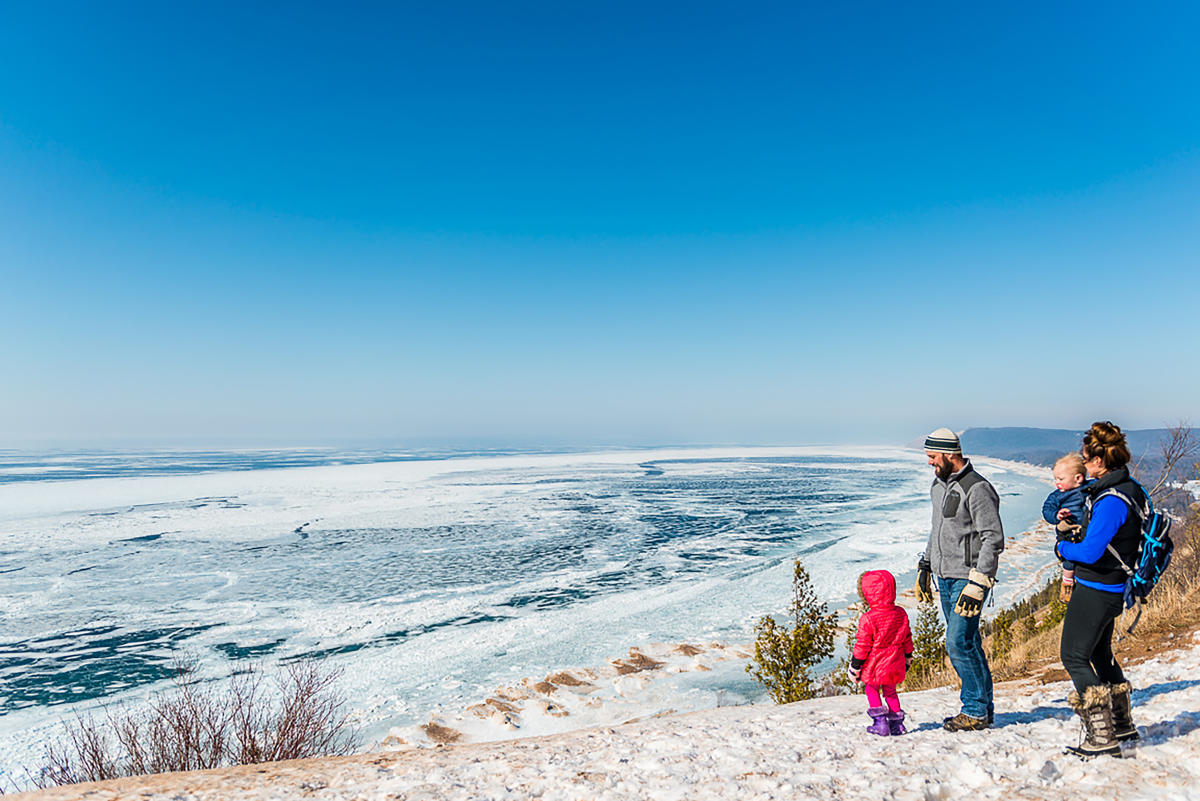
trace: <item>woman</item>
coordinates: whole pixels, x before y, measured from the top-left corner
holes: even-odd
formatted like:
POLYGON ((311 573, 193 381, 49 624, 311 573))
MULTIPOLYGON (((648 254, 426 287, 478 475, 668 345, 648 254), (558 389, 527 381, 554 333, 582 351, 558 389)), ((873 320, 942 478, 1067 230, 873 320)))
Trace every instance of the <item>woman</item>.
POLYGON ((1061 538, 1055 548, 1060 558, 1076 562, 1076 587, 1066 608, 1059 654, 1075 688, 1067 700, 1083 723, 1086 735, 1082 744, 1067 750, 1085 758, 1105 754, 1120 757, 1119 741, 1139 739, 1131 717, 1130 686, 1113 655, 1111 643, 1115 622, 1123 610, 1123 593, 1127 575, 1123 565, 1135 565, 1142 539, 1140 514, 1147 501, 1144 491, 1129 475, 1130 454, 1123 432, 1111 422, 1095 422, 1083 437, 1082 448, 1085 469, 1094 482, 1085 487, 1084 538, 1076 543, 1061 538))

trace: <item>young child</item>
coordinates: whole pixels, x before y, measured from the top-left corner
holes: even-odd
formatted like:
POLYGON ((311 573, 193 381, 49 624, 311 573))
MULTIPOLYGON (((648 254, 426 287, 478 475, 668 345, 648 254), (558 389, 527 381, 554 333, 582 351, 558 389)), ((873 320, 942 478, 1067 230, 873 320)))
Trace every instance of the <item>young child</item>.
POLYGON ((870 707, 868 713, 874 722, 866 731, 883 736, 905 734, 904 717, 895 687, 904 680, 913 653, 913 645, 907 612, 896 605, 896 585, 894 575, 885 570, 863 572, 858 581, 859 595, 869 608, 861 615, 851 661, 851 673, 855 680, 863 682, 870 707))
MULTIPOLYGON (((1068 453, 1057 460, 1053 468, 1056 490, 1047 497, 1043 506, 1043 516, 1046 521, 1055 525, 1061 539, 1074 536, 1082 522, 1085 499, 1082 488, 1088 484, 1082 456, 1078 453, 1068 453)), ((1070 600, 1074 585, 1074 563, 1063 559, 1062 564, 1063 570, 1060 597, 1064 604, 1070 600)))

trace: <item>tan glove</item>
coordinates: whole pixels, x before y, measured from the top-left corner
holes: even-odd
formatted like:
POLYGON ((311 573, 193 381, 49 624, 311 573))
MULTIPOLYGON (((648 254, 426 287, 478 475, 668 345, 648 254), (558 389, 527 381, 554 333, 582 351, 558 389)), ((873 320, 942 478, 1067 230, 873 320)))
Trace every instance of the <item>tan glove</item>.
POLYGON ((984 599, 988 590, 995 584, 995 580, 972 568, 969 574, 968 583, 959 596, 954 609, 955 613, 963 617, 976 617, 980 615, 984 599))
POLYGON ((1082 541, 1083 537, 1082 526, 1064 519, 1058 522, 1056 526, 1056 538, 1058 542, 1065 541, 1075 543, 1082 541))

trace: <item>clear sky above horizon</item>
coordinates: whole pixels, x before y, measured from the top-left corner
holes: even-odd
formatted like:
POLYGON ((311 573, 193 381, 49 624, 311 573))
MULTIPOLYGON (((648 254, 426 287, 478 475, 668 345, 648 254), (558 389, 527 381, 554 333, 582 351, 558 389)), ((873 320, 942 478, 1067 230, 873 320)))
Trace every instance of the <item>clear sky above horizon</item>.
POLYGON ((243 3, 0 3, 0 429, 0 447, 142 443, 305 444, 352 441, 595 443, 908 441, 939 425, 1083 427, 1099 418, 1137 429, 1200 417, 1200 63, 1194 51, 1200 8, 1191 4, 901 4, 243 3))

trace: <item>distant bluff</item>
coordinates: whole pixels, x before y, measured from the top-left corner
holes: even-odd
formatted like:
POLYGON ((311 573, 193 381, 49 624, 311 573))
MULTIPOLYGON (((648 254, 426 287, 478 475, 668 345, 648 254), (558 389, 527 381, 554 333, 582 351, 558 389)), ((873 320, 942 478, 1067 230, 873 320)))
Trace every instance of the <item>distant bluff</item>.
MULTIPOLYGON (((965 454, 978 454, 1050 467, 1063 454, 1079 450, 1082 438, 1086 430, 1049 429, 1022 427, 1000 427, 996 428, 968 428, 960 436, 965 454)), ((1142 468, 1152 468, 1159 459, 1160 443, 1170 434, 1167 429, 1125 430, 1129 447, 1135 461, 1141 460, 1142 468)))

